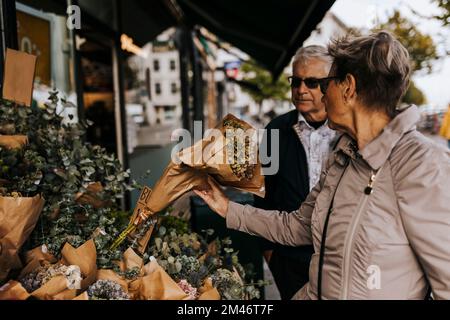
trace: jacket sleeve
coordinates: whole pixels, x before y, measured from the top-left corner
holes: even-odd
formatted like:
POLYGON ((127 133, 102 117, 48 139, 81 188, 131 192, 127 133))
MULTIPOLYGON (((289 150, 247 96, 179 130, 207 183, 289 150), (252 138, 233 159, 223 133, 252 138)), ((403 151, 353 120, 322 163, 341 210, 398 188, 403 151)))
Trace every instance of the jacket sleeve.
POLYGON ((424 271, 430 285, 435 299, 450 299, 450 153, 435 146, 426 148, 408 148, 406 156, 401 157, 409 160, 405 163, 398 163, 393 169, 395 187, 400 214, 407 237, 424 271))
POLYGON ((311 218, 314 208, 316 199, 322 188, 328 170, 326 169, 322 172, 320 180, 308 196, 299 209, 291 213, 282 211, 260 209, 247 205, 243 205, 232 202, 229 203, 226 219, 227 227, 233 229, 260 236, 270 241, 290 246, 312 245, 311 222, 311 218))

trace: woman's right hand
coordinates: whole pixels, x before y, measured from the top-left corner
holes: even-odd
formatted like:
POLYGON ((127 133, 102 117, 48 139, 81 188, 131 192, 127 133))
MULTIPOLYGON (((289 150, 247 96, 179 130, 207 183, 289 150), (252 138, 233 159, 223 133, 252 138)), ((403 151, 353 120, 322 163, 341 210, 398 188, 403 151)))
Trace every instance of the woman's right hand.
POLYGON ((197 187, 193 190, 197 195, 203 199, 210 208, 224 218, 225 218, 228 210, 229 200, 224 193, 220 187, 212 178, 208 177, 208 181, 207 185, 201 187, 197 187))

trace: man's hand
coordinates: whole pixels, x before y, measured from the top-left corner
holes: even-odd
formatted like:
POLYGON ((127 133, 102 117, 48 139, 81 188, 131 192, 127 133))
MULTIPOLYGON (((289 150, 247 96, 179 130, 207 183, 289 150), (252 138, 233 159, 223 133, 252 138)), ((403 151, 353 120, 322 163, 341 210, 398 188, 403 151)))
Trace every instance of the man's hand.
POLYGON ((207 186, 195 188, 193 191, 206 202, 209 207, 214 211, 224 218, 225 218, 228 210, 229 199, 225 195, 219 186, 212 178, 208 177, 208 182, 207 186))

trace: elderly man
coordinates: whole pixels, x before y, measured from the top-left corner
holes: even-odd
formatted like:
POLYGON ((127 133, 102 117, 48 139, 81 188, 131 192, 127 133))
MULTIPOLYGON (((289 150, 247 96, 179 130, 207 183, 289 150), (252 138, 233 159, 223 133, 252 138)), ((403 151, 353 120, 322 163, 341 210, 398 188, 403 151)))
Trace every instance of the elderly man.
MULTIPOLYGON (((325 107, 321 100, 323 96, 320 89, 318 79, 327 77, 333 60, 328 56, 326 48, 321 46, 310 46, 300 48, 294 57, 292 70, 294 75, 289 78, 291 86, 292 101, 296 109, 278 117, 271 121, 265 129, 279 129, 279 150, 280 162, 278 172, 274 175, 265 177, 266 189, 265 199, 255 198, 255 206, 268 210, 280 210, 290 212, 298 209, 320 177, 321 169, 336 138, 335 132, 328 127, 325 107)), ((268 263, 281 296, 283 300, 290 299, 309 280, 308 273, 310 260, 313 252, 312 246, 298 247, 291 247, 270 243, 263 240, 264 255, 268 263)))

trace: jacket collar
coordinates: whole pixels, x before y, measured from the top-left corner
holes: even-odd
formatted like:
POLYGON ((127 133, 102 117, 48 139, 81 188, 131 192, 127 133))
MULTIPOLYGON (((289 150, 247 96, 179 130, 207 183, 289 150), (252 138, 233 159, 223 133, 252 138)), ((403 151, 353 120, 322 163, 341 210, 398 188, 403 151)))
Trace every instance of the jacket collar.
POLYGON ((345 134, 344 134, 339 137, 336 145, 334 149, 334 155, 335 159, 341 166, 345 166, 345 164, 348 158, 356 159, 358 157, 356 143, 349 135, 345 134))
POLYGON ((416 129, 416 125, 420 118, 419 108, 413 105, 404 109, 383 129, 382 133, 363 148, 359 153, 363 158, 374 170, 378 170, 388 159, 392 151, 402 137, 408 132, 416 129))
POLYGON ((416 129, 416 124, 420 118, 419 108, 413 105, 404 109, 383 129, 382 133, 368 144, 361 150, 358 151, 356 143, 351 137, 345 134, 341 137, 335 149, 335 156, 339 163, 345 161, 339 157, 339 153, 342 153, 351 158, 356 159, 362 157, 374 170, 378 170, 388 159, 392 151, 400 139, 408 132, 416 129))

